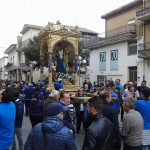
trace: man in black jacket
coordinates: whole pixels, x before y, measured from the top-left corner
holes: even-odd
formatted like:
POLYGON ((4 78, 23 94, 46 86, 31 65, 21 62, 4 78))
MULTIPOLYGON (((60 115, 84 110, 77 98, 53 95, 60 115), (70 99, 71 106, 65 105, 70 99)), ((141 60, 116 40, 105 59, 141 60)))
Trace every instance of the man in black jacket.
POLYGON ((121 148, 121 139, 120 132, 119 128, 118 115, 114 108, 110 105, 109 106, 110 97, 108 92, 106 91, 101 91, 99 94, 100 97, 103 101, 103 105, 104 105, 102 113, 103 113, 104 117, 105 117, 111 121, 113 123, 114 127, 115 136, 114 147, 115 150, 120 150, 121 148))
POLYGON ((87 130, 85 137, 84 143, 82 149, 83 150, 112 150, 113 148, 112 141, 113 143, 114 137, 114 133, 113 129, 114 129, 113 125, 110 120, 109 120, 102 115, 103 106, 103 102, 101 98, 97 96, 95 96, 90 99, 89 100, 88 105, 87 103, 88 112, 90 116, 94 117, 94 119, 92 123, 87 130))

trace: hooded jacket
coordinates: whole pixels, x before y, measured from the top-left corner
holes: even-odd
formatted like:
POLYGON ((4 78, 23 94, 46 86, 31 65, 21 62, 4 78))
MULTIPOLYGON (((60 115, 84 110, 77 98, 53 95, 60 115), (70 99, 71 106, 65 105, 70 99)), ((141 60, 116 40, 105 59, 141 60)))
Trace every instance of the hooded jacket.
POLYGON ((25 150, 44 150, 44 144, 45 142, 43 142, 44 137, 43 136, 43 129, 46 134, 46 144, 47 150, 76 150, 75 142, 72 134, 68 128, 64 126, 63 120, 60 119, 56 117, 47 117, 44 121, 43 123, 40 123, 35 126, 29 135, 25 144, 24 149, 25 150))

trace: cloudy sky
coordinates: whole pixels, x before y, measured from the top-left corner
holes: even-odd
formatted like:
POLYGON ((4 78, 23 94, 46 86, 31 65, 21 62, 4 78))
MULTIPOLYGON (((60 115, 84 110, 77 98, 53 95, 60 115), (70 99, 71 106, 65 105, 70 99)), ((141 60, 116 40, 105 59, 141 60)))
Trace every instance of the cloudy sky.
POLYGON ((76 25, 90 29, 99 33, 103 33, 105 29, 105 24, 103 19, 101 19, 101 16, 119 7, 132 1, 134 0, 5 0, 1 0, 0 7, 0 58, 4 56, 4 52, 11 44, 15 44, 17 41, 17 36, 20 35, 20 31, 22 30, 24 24, 29 24, 45 26, 47 25, 48 21, 56 23, 55 22, 59 19, 62 24, 74 26, 76 25))

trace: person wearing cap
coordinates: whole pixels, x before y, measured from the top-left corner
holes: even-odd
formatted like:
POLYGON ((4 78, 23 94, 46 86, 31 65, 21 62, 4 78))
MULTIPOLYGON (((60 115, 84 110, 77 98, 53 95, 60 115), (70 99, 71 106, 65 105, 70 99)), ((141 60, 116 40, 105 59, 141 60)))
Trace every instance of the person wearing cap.
POLYGON ((46 116, 45 120, 41 123, 38 124, 33 128, 28 137, 24 147, 24 150, 28 150, 32 149, 37 150, 44 150, 48 149, 61 150, 76 150, 76 147, 74 138, 72 132, 68 128, 64 126, 63 118, 64 116, 63 114, 65 111, 62 105, 58 102, 53 102, 51 105, 50 103, 46 109, 46 116))
POLYGON ((58 90, 63 89, 62 79, 60 78, 58 78, 57 82, 54 83, 55 90, 56 90, 60 91, 58 90))

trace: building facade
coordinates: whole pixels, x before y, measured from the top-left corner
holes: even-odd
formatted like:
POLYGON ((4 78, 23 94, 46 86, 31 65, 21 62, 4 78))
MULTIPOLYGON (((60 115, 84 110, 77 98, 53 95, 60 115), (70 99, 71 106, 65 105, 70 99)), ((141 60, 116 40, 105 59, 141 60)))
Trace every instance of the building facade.
POLYGON ((149 62, 149 57, 145 58, 143 51, 140 48, 144 42, 146 38, 150 36, 145 33, 150 32, 148 25, 145 27, 146 23, 141 19, 137 16, 138 8, 142 6, 145 1, 140 0, 136 0, 131 2, 100 17, 105 20, 105 37, 100 38, 100 40, 86 45, 85 49, 86 48, 90 49, 90 79, 92 82, 96 81, 104 80, 112 78, 114 80, 119 78, 123 84, 128 81, 136 82, 139 86, 142 80, 147 80, 149 86, 150 86, 149 75, 150 71, 149 62))
POLYGON ((18 77, 18 68, 16 67, 18 67, 17 52, 16 53, 17 48, 17 44, 11 44, 6 50, 4 53, 8 55, 8 60, 6 66, 5 64, 5 69, 8 73, 8 79, 11 80, 15 80, 16 81, 18 77))

